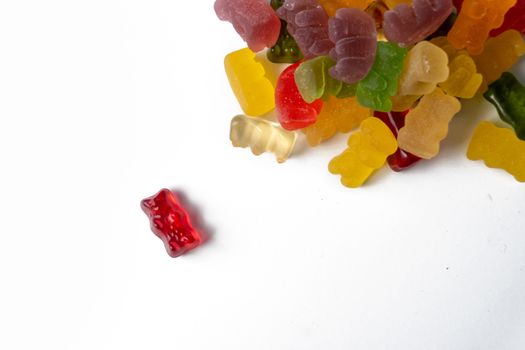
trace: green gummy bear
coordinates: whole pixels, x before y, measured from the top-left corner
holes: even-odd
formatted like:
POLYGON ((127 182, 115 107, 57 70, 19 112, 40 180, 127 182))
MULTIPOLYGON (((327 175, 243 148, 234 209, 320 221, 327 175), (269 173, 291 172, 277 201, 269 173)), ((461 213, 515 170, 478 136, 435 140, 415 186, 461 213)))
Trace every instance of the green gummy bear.
POLYGON ((299 66, 295 72, 295 81, 299 91, 304 100, 309 103, 321 98, 327 101, 331 95, 341 98, 351 97, 355 95, 356 86, 344 83, 331 77, 328 70, 336 64, 332 59, 326 56, 320 56, 304 62, 299 66))
POLYGON ((370 108, 377 111, 388 112, 392 110, 392 104, 390 97, 396 95, 399 77, 403 68, 403 63, 408 51, 406 48, 401 48, 398 44, 387 42, 378 42, 375 61, 368 75, 358 83, 356 93, 358 101, 362 106, 370 108))
MULTIPOLYGON (((295 40, 289 33, 287 30, 287 23, 283 20, 281 20, 281 25, 280 34, 278 39, 275 45, 267 51, 267 56, 268 60, 274 63, 294 63, 299 61, 304 58, 295 40)), ((270 4, 275 11, 284 4, 284 0, 272 0, 270 4)))
POLYGON ((489 89, 483 95, 487 101, 494 105, 501 119, 513 127, 517 135, 521 140, 525 140, 525 87, 518 81, 514 75, 508 72, 504 72, 500 78, 489 85, 489 89))

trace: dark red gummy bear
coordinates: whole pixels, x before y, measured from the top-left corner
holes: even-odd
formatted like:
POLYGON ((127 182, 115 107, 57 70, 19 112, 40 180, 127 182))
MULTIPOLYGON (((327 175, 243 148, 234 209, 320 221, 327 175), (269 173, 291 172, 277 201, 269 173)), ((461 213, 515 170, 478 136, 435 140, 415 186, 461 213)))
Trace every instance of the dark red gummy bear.
MULTIPOLYGON (((410 153, 405 151, 398 147, 397 151, 392 155, 387 158, 388 163, 391 169, 397 172, 404 170, 411 167, 416 163, 422 159, 410 153)), ((396 138, 397 138, 399 130, 405 125, 405 117, 408 111, 400 112, 387 112, 387 113, 375 111, 373 115, 383 121, 390 129, 396 138)))
POLYGON ((522 33, 525 33, 525 0, 518 0, 515 6, 510 9, 506 14, 502 26, 498 28, 491 31, 490 34, 491 37, 495 37, 504 32, 511 29, 514 29, 522 33))
POLYGON ((150 220, 151 228, 154 233, 163 241, 168 254, 174 258, 179 256, 199 246, 204 241, 202 237, 192 225, 188 214, 182 206, 176 196, 169 189, 163 189, 155 195, 141 201, 141 207, 150 220))
POLYGON ((295 130, 304 128, 316 122, 317 116, 320 112, 323 106, 323 101, 319 99, 311 103, 307 103, 302 97, 296 84, 295 79, 295 72, 301 62, 297 62, 284 70, 279 77, 276 88, 275 95, 277 115, 279 121, 282 127, 287 130, 295 130))

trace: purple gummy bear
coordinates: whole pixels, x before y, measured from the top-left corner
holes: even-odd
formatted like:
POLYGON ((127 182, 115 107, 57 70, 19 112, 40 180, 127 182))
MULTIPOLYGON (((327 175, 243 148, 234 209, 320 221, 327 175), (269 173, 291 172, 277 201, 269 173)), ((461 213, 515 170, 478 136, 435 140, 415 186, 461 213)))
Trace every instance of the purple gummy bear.
POLYGON ((262 50, 266 47, 273 47, 279 38, 281 24, 280 20, 271 6, 266 0, 216 0, 214 7, 216 14, 220 20, 231 22, 235 29, 247 44, 252 51, 257 52, 262 50))
POLYGON ((305 58, 311 58, 328 54, 334 46, 328 35, 328 21, 329 17, 325 11, 320 5, 317 0, 285 0, 284 4, 277 10, 278 16, 287 22, 287 30, 297 43, 305 58))
POLYGON ((349 84, 355 83, 366 77, 374 63, 377 45, 377 37, 376 24, 373 18, 362 10, 355 8, 342 8, 336 11, 335 17, 329 19, 329 38, 335 43, 335 47, 330 51, 330 57, 337 62, 335 66, 330 69, 330 75, 334 78, 349 84))
POLYGON ((385 12, 383 26, 384 34, 389 41, 398 43, 405 46, 417 43, 436 31, 452 12, 453 6, 452 0, 414 0, 411 6, 404 4, 399 4, 391 10, 385 12))

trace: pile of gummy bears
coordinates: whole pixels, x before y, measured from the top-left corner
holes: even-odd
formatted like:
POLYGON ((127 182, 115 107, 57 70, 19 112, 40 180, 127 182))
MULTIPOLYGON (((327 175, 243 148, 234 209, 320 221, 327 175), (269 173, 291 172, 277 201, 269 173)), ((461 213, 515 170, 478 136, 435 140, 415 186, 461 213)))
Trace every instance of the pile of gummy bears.
POLYGON ((230 137, 235 147, 250 147, 256 155, 269 151, 275 153, 279 162, 285 161, 293 151, 299 130, 304 133, 309 146, 315 146, 339 133, 346 133, 358 128, 348 139, 348 148, 329 162, 329 172, 341 175, 341 182, 348 187, 359 187, 378 169, 387 162, 394 171, 401 171, 412 166, 422 159, 432 159, 439 153, 440 143, 447 135, 450 121, 461 109, 460 99, 470 99, 479 94, 493 104, 502 120, 514 129, 499 127, 487 121, 480 122, 468 146, 467 157, 472 160, 484 160, 487 166, 504 169, 521 182, 525 182, 525 87, 508 71, 525 53, 525 0, 270 0, 215 0, 215 11, 220 19, 230 22, 249 47, 228 54, 225 59, 225 69, 232 89, 245 113, 232 119, 230 137), (272 79, 267 67, 270 63, 289 64, 276 79, 272 79), (261 117, 275 110, 278 124, 261 117), (266 55, 255 54, 267 48, 266 55))

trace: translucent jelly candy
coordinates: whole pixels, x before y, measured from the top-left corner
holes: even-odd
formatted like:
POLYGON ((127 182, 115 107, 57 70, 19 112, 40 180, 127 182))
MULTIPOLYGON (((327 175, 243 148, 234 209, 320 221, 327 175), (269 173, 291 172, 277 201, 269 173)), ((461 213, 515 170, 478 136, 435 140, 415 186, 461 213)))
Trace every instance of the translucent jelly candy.
POLYGON ((357 8, 362 10, 366 9, 369 4, 372 3, 372 0, 319 0, 320 5, 324 8, 327 14, 331 17, 335 15, 337 10, 343 8, 357 8))
POLYGON ((387 112, 391 110, 392 104, 390 97, 395 95, 397 90, 397 84, 399 76, 403 67, 403 62, 407 53, 407 49, 399 47, 396 43, 378 42, 375 62, 370 72, 363 80, 358 83, 356 94, 358 100, 361 105, 375 110, 387 112))
POLYGON ((323 55, 327 55, 334 45, 330 40, 328 36, 328 16, 324 10, 319 4, 317 0, 285 0, 284 4, 276 11, 279 17, 288 23, 287 28, 288 32, 293 36, 305 58, 311 58, 323 55))
POLYGON ((486 88, 486 84, 489 84, 499 78, 503 72, 511 68, 525 52, 525 43, 520 33, 514 30, 509 30, 496 37, 487 40, 485 48, 479 56, 474 56, 473 58, 477 66, 478 72, 482 74, 485 80, 485 85, 482 90, 483 92, 486 88))
POLYGON ((308 144, 312 147, 319 145, 322 142, 334 136, 337 132, 344 133, 348 133, 354 129, 366 118, 370 116, 371 112, 370 110, 359 105, 355 98, 348 98, 340 99, 332 97, 326 102, 325 102, 320 114, 318 115, 316 123, 302 130, 306 136, 308 144))
POLYGON ((512 130, 505 128, 500 128, 489 122, 484 121, 480 123, 476 129, 468 147, 467 156, 469 160, 483 160, 488 167, 495 168, 500 168, 511 174, 520 182, 525 182, 525 141, 519 140, 512 130))
POLYGON ((232 89, 245 114, 253 116, 260 116, 270 111, 275 108, 274 91, 274 87, 265 75, 265 71, 263 66, 255 60, 255 54, 247 48, 231 53, 225 57, 224 65, 226 73, 232 89))
POLYGON ((448 39, 453 46, 458 49, 465 48, 472 55, 477 55, 481 53, 491 30, 499 27, 502 25, 505 13, 516 3, 516 0, 464 0, 462 8, 454 25, 448 34, 448 39))
POLYGON ((297 86, 304 100, 309 103, 321 98, 326 101, 331 96, 339 96, 339 93, 355 95, 355 88, 351 91, 347 91, 347 87, 342 93, 344 83, 341 82, 332 78, 329 74, 329 69, 335 65, 335 62, 327 56, 319 56, 319 57, 302 62, 296 70, 294 75, 297 86))
POLYGON ((449 62, 451 61, 460 54, 464 54, 468 55, 468 53, 464 50, 457 50, 448 40, 446 36, 439 36, 431 39, 430 42, 444 50, 447 54, 449 58, 449 62))
POLYGON ((329 37, 335 44, 335 48, 330 51, 330 57, 336 61, 336 66, 330 69, 331 76, 338 80, 351 84, 355 83, 363 79, 369 72, 374 62, 377 43, 377 34, 374 20, 362 10, 354 8, 344 8, 337 10, 335 17, 329 19, 329 37))
POLYGON ((424 95, 432 92, 438 83, 446 81, 449 75, 448 58, 447 54, 439 47, 427 41, 421 41, 410 50, 405 60, 403 70, 399 78, 398 91, 398 95, 424 95))
POLYGON ((501 77, 490 85, 488 90, 484 94, 485 99, 495 106, 501 119, 511 125, 515 129, 517 137, 525 141, 525 88, 510 72, 505 72, 501 77))
POLYGON ((400 4, 405 4, 410 5, 412 2, 412 0, 383 0, 389 9, 393 9, 396 6, 400 4))
MULTIPOLYGON (((267 57, 269 61, 276 63, 294 63, 300 61, 303 57, 303 56, 297 44, 294 39, 289 33, 287 29, 287 25, 285 21, 281 20, 281 28, 278 40, 277 40, 276 44, 267 51, 267 57)), ((271 5, 274 10, 276 10, 281 7, 285 0, 271 0, 271 5)))
POLYGON ((490 32, 490 36, 496 36, 510 29, 516 30, 522 33, 525 33, 525 0, 517 0, 516 5, 509 10, 505 15, 503 24, 499 28, 495 29, 490 32))
POLYGON ((413 154, 421 158, 430 159, 434 157, 439 153, 440 143, 448 133, 448 126, 451 120, 461 109, 461 104, 456 98, 446 95, 440 88, 436 88, 434 92, 428 95, 423 96, 418 105, 407 114, 405 126, 400 129, 397 140, 400 148, 413 154))
POLYGON ((182 206, 176 196, 170 190, 164 189, 154 196, 144 199, 141 203, 141 208, 148 217, 150 221, 152 231, 156 235, 163 241, 167 252, 171 257, 177 257, 198 246, 202 243, 203 239, 202 235, 193 227, 188 214, 182 206))
POLYGON ((277 85, 275 95, 275 100, 277 111, 277 116, 281 126, 287 130, 294 130, 304 128, 316 122, 317 116, 320 112, 323 106, 322 100, 316 100, 311 103, 307 103, 302 97, 295 82, 295 72, 299 65, 299 61, 285 69, 280 76, 277 85))
POLYGON ((395 152, 397 148, 397 143, 395 137, 386 125, 382 121, 377 118, 369 117, 362 122, 359 131, 351 135, 348 141, 348 147, 343 153, 331 160, 329 164, 329 171, 333 174, 340 174, 342 185, 352 188, 360 187, 372 174, 376 170, 382 167, 385 163, 387 157, 395 152))
POLYGON ((469 99, 473 97, 479 89, 483 81, 483 76, 477 72, 476 64, 470 56, 466 55, 459 55, 449 64, 450 72, 449 78, 438 86, 449 95, 461 98, 469 99))
POLYGON ((272 47, 276 42, 279 36, 281 24, 279 19, 275 12, 270 6, 266 0, 216 0, 214 7, 217 15, 221 20, 231 22, 235 29, 239 34, 247 43, 250 49, 255 52, 259 51, 267 47, 272 47))
POLYGON ((399 4, 384 14, 383 30, 386 37, 389 41, 399 43, 404 46, 412 45, 424 39, 439 28, 452 12, 453 6, 451 0, 414 0, 411 6, 404 4, 399 4))
POLYGON ((297 137, 296 133, 284 130, 279 125, 260 118, 256 119, 240 115, 232 119, 230 131, 230 139, 234 147, 250 147, 254 155, 259 155, 265 152, 271 152, 275 154, 278 162, 281 163, 287 160, 293 150, 297 137))
MULTIPOLYGON (((391 169, 397 172, 402 171, 411 167, 422 159, 398 147, 396 152, 387 158, 388 163, 391 169)), ((399 131, 405 124, 405 118, 408 111, 402 112, 375 112, 374 116, 384 122, 389 128, 392 132, 395 137, 397 137, 399 131)))
POLYGON ((399 96, 401 95, 396 95, 392 97, 391 96, 392 106, 392 111, 397 112, 402 112, 411 109, 416 102, 416 101, 420 99, 422 97, 419 95, 407 95, 399 96))

